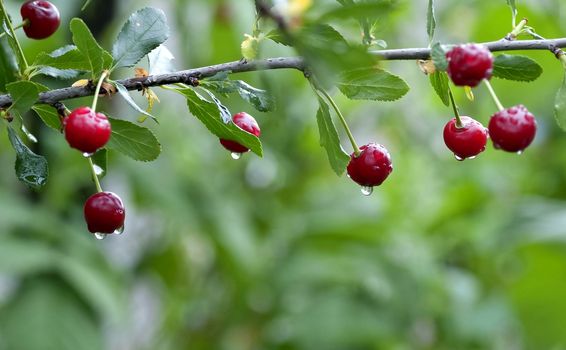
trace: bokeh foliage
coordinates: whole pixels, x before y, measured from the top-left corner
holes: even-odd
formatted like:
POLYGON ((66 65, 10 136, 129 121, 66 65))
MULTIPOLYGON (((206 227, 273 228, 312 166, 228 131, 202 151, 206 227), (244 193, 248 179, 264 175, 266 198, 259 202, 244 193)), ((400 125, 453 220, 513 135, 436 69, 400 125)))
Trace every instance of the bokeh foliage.
MULTIPOLYGON (((522 83, 493 79, 493 84, 505 106, 523 103, 537 116, 539 131, 534 144, 521 156, 496 151, 491 147, 474 161, 456 162, 443 144, 440 131, 452 112, 440 101, 414 62, 387 62, 382 65, 408 82, 412 90, 401 100, 393 102, 349 101, 333 91, 360 144, 373 141, 386 144, 393 156, 394 173, 369 199, 345 176, 337 177, 329 166, 316 129, 317 98, 301 74, 292 70, 239 74, 233 77, 270 91, 276 97, 277 111, 261 114, 235 96, 221 100, 232 110, 252 113, 262 126, 263 159, 249 153, 236 162, 188 111, 184 99, 156 88, 162 102, 152 111, 162 122, 154 129, 164 148, 159 160, 145 164, 111 153, 104 187, 122 195, 128 209, 125 235, 98 242, 88 234, 82 217, 82 202, 94 191, 86 161, 55 131, 45 127, 30 113, 23 120, 41 142, 30 148, 50 160, 50 181, 40 193, 25 188, 13 174, 14 155, 5 128, 0 131, 0 242, 0 349, 556 349, 566 348, 566 165, 566 137, 555 124, 552 113, 554 95, 561 82, 562 68, 549 52, 522 52, 540 63, 545 70, 536 82, 522 83)), ((250 33, 254 20, 252 1, 93 1, 84 14, 78 13, 82 2, 53 1, 62 11, 64 25, 53 38, 40 42, 22 40, 29 57, 69 42, 70 35, 65 26, 71 18, 114 9, 106 21, 88 21, 107 48, 127 15, 147 4, 164 9, 173 32, 168 44, 175 55, 177 68, 195 67, 239 59, 243 33, 250 33)), ((510 31, 511 14, 504 1, 473 0, 467 1, 437 1, 436 39, 444 43, 497 40, 510 31)), ((405 1, 389 16, 380 20, 377 33, 391 48, 427 46, 426 1, 405 1)), ((565 37, 566 6, 559 0, 537 1, 517 1, 519 11, 540 34, 549 37, 565 37)), ((455 92, 462 112, 485 123, 495 110, 485 88, 475 88, 476 102, 467 101, 462 89, 455 92)), ((134 121, 139 117, 118 97, 102 102, 109 114, 134 121)), ((346 38, 360 40, 357 20, 334 18, 329 20, 346 38)), ((261 56, 294 55, 290 48, 262 41, 261 56)), ((306 15, 314 17, 332 0, 317 1, 306 15)), ((84 99, 68 102, 70 108, 90 101, 84 99)), ((14 15, 20 3, 9 1, 14 15)))

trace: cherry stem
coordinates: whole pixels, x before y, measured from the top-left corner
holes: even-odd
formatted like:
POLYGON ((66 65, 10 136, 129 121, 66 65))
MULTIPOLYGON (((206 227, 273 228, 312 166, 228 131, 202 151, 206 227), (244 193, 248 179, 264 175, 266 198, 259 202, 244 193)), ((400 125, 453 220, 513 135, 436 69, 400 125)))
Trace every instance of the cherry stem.
POLYGON ((3 18, 4 23, 7 28, 8 32, 5 32, 12 38, 9 42, 17 57, 19 62, 20 73, 25 79, 25 74, 29 67, 22 48, 15 34, 14 28, 12 24, 11 20, 6 10, 3 0, 0 0, 0 11, 3 18))
POLYGON ((483 80, 488 89, 491 96, 497 107, 500 111, 505 110, 505 109, 498 98, 489 80, 485 79, 483 80))
MULTIPOLYGON (((14 31, 23 27, 27 26, 29 23, 29 19, 25 19, 25 20, 13 28, 14 31)), ((0 38, 1 38, 7 34, 7 32, 4 32, 0 33, 0 38)))
POLYGON ((329 94, 323 89, 317 89, 317 90, 321 92, 328 101, 335 111, 339 119, 345 130, 354 151, 355 156, 358 156, 361 152, 349 127, 344 117, 339 108, 335 102, 329 94))
POLYGON ((93 182, 94 180, 97 191, 98 192, 103 192, 102 188, 99 181, 98 176, 96 173, 94 164, 91 158, 92 157, 87 157, 90 167, 93 179, 93 182))
POLYGON ((108 74, 108 72, 107 71, 103 71, 98 81, 98 83, 96 87, 92 105, 91 109, 94 111, 95 111, 97 106, 99 94, 101 89, 102 84, 107 76, 108 74))
POLYGON ((465 126, 464 125, 460 117, 460 116, 457 105, 456 105, 453 94, 450 88, 448 88, 449 97, 453 108, 454 114, 456 121, 456 127, 458 128, 462 128, 465 126))

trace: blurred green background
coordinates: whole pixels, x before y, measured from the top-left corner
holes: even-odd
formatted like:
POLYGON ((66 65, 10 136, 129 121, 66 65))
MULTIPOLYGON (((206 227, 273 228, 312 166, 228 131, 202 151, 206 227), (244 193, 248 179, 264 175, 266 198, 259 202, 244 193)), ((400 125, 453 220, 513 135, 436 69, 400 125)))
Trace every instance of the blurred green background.
MULTIPOLYGON (((249 153, 236 162, 188 111, 183 98, 156 88, 161 101, 153 111, 162 118, 159 126, 150 124, 164 145, 161 157, 153 163, 141 163, 111 153, 109 172, 102 182, 104 189, 119 193, 127 207, 126 233, 97 242, 88 232, 81 213, 84 201, 94 190, 85 158, 69 148, 61 135, 41 125, 35 114, 25 116, 25 123, 41 141, 33 149, 50 160, 50 180, 41 192, 33 192, 17 181, 13 171, 14 154, 4 128, 0 128, 0 343, 1 350, 54 349, 289 349, 346 350, 379 349, 566 349, 566 138, 553 121, 553 99, 563 77, 561 65, 549 52, 524 52, 545 67, 539 80, 529 84, 493 79, 493 85, 504 105, 524 104, 536 115, 539 128, 534 144, 521 156, 497 151, 491 146, 475 160, 457 162, 443 144, 442 128, 452 112, 440 102, 414 61, 384 63, 384 67, 407 80, 412 90, 401 100, 390 103, 350 101, 333 91, 360 144, 374 141, 387 146, 395 162, 392 176, 369 197, 362 196, 358 187, 345 176, 335 176, 319 143, 315 119, 317 99, 299 71, 275 71, 240 74, 236 77, 269 91, 277 98, 277 111, 259 114, 237 97, 222 100, 233 112, 248 111, 261 123, 264 159, 249 153)), ((56 35, 44 41, 22 40, 28 58, 71 42, 67 24, 74 15, 84 18, 107 49, 128 15, 147 4, 164 9, 173 31, 167 45, 175 55, 179 70, 239 59, 243 33, 251 33, 255 15, 251 0, 93 1, 85 12, 80 12, 83 1, 52 0, 62 12, 62 25, 56 35)), ((495 41, 511 31, 511 14, 504 0, 437 1, 437 40, 445 43, 495 41)), ((392 48, 427 46, 425 0, 403 1, 395 12, 379 22, 378 36, 392 48)), ((562 0, 518 1, 519 18, 526 17, 542 36, 566 37, 566 5, 562 0)), ((495 108, 484 86, 478 86, 474 103, 467 100, 461 88, 454 91, 462 112, 486 124, 495 108)), ((102 109, 114 116, 135 121, 137 115, 119 96, 102 101, 102 109)), ((347 20, 330 23, 351 40, 360 41, 356 21, 347 20)), ((295 54, 291 49, 266 41, 260 46, 263 57, 295 54)), ((328 5, 335 1, 315 0, 307 16, 328 5)), ((20 1, 6 1, 14 18, 19 19, 20 1)), ((68 86, 71 82, 45 81, 51 87, 68 86)), ((86 99, 67 102, 70 108, 90 102, 86 99)), ((342 145, 350 152, 345 136, 342 145)))

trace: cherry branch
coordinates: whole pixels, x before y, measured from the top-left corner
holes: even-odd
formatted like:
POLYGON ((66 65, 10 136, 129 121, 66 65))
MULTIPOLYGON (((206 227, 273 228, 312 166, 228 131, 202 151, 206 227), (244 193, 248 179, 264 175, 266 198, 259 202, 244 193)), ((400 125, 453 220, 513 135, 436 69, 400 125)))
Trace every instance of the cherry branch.
MULTIPOLYGON (((178 83, 194 84, 195 80, 206 78, 222 72, 233 73, 279 69, 293 69, 305 72, 306 62, 300 57, 279 57, 252 61, 241 60, 165 74, 119 80, 118 82, 123 85, 129 90, 141 90, 146 87, 159 86, 178 83)), ((491 52, 522 50, 548 50, 552 51, 558 48, 566 48, 566 38, 557 38, 559 39, 513 41, 503 40, 481 43, 489 48, 491 52)), ((37 103, 53 105, 61 101, 93 95, 96 87, 90 84, 82 87, 70 87, 48 91, 40 94, 37 103)), ((370 53, 383 60, 403 60, 430 59, 430 48, 405 48, 403 49, 395 49, 374 51, 370 53)), ((0 108, 8 108, 12 102, 10 94, 0 95, 0 108)))

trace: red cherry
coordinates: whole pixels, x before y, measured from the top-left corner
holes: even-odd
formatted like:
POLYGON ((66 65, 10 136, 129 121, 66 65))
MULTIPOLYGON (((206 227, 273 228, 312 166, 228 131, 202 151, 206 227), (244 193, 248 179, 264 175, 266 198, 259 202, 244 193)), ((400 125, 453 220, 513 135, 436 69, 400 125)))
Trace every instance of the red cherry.
POLYGON ((125 208, 120 198, 115 194, 111 192, 99 192, 89 197, 85 203, 84 208, 84 215, 88 228, 91 233, 101 233, 105 234, 118 233, 123 228, 125 219, 125 208))
POLYGON ((448 62, 447 72, 454 84, 458 86, 466 86, 475 87, 484 79, 490 79, 492 74, 493 66, 493 56, 486 46, 474 44, 466 44, 464 45, 456 46, 446 53, 446 58, 448 62))
POLYGON ((499 111, 492 116, 488 125, 489 133, 495 148, 501 149, 510 152, 521 152, 530 145, 534 138, 536 133, 536 121, 533 115, 522 105, 518 105, 507 109, 499 111))
POLYGON ((446 146, 453 152, 458 160, 462 160, 474 157, 485 150, 488 136, 488 131, 481 123, 467 116, 460 116, 463 126, 459 129, 456 125, 456 118, 452 119, 445 125, 443 135, 446 146))
MULTIPOLYGON (((250 115, 244 112, 236 113, 232 118, 233 123, 241 129, 245 131, 258 137, 260 136, 261 131, 258 124, 254 118, 250 115)), ((244 153, 249 151, 250 149, 232 140, 220 139, 220 142, 224 148, 234 153, 244 153)))
POLYGON ((108 141, 111 135, 111 126, 106 116, 101 113, 96 113, 88 107, 79 107, 71 112, 63 121, 65 137, 70 146, 84 153, 93 153, 104 146, 108 141))
POLYGON ((392 171, 393 169, 390 155, 387 149, 383 145, 372 143, 360 147, 361 153, 357 156, 353 153, 351 154, 349 163, 347 167, 347 172, 350 178, 355 182, 365 187, 369 187, 378 186, 383 183, 392 171))
POLYGON ((58 10, 50 1, 36 0, 30 0, 23 4, 20 11, 23 21, 27 20, 29 22, 23 28, 27 37, 34 39, 43 39, 52 35, 58 28, 60 24, 60 15, 58 10))

